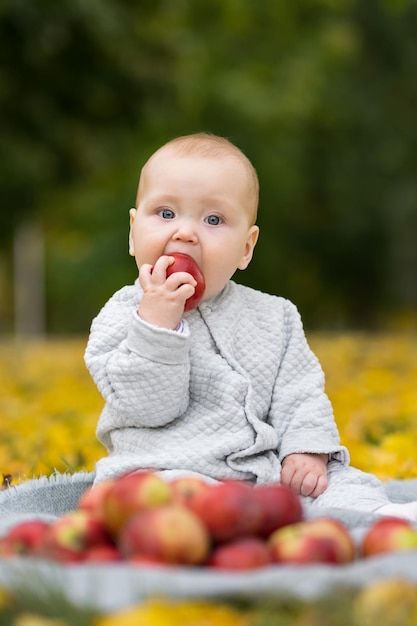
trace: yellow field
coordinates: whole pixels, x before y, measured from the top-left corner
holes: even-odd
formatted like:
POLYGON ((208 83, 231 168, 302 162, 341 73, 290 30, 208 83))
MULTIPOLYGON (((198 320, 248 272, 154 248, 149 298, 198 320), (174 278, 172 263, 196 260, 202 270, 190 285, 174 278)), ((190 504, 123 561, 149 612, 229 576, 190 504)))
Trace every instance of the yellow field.
POLYGON ((319 358, 326 374, 326 390, 332 402, 342 441, 350 451, 352 465, 375 474, 381 479, 417 477, 417 334, 405 334, 383 335, 314 335, 309 337, 311 346, 319 358))
POLYGON ((16 482, 44 474, 49 475, 55 470, 62 472, 82 469, 93 470, 95 461, 106 452, 95 438, 95 427, 103 402, 90 377, 83 360, 85 340, 63 340, 25 344, 9 343, 0 345, 0 472, 11 474, 16 482))
MULTIPOLYGON (((0 344, 0 473, 13 475, 13 483, 57 471, 93 470, 96 460, 105 454, 104 448, 95 440, 95 427, 103 402, 86 369, 83 360, 85 339, 75 340, 56 340, 40 343, 21 344, 8 342, 0 344)), ((342 441, 350 450, 353 465, 375 474, 383 479, 417 477, 417 335, 402 334, 373 336, 356 334, 330 335, 309 333, 309 341, 320 360, 326 375, 327 391, 332 401, 342 441)))

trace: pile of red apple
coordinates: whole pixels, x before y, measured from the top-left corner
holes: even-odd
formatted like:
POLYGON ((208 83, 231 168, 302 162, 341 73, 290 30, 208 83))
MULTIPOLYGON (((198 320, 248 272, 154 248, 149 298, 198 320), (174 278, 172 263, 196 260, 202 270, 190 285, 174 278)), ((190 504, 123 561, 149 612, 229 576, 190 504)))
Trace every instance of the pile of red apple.
POLYGON ((180 565, 213 567, 230 570, 246 570, 279 563, 323 563, 342 564, 351 562, 358 556, 368 556, 389 550, 417 548, 417 532, 408 522, 395 518, 382 518, 371 527, 360 546, 356 546, 347 528, 338 520, 328 517, 304 519, 300 498, 284 485, 250 486, 243 482, 231 480, 216 484, 210 484, 193 477, 167 482, 151 471, 129 474, 88 488, 81 497, 76 510, 67 513, 50 523, 37 518, 14 525, 0 540, 0 556, 25 555, 62 562, 123 561, 152 565, 180 565))

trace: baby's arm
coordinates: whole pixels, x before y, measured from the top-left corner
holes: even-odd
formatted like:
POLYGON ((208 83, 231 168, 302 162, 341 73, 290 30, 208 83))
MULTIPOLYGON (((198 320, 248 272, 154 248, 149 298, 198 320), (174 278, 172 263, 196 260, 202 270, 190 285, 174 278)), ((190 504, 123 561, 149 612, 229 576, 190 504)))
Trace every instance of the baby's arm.
POLYGON ((156 427, 165 425, 179 416, 186 410, 189 400, 189 382, 190 372, 189 349, 189 332, 177 333, 173 331, 155 328, 141 321, 136 314, 138 306, 137 287, 131 286, 123 289, 116 293, 104 307, 93 322, 85 355, 85 362, 114 419, 113 428, 146 426, 156 427))
POLYGON ((285 457, 282 462, 281 478, 281 482, 290 487, 298 494, 304 496, 309 496, 315 498, 322 494, 327 487, 327 472, 328 454, 298 453, 293 453, 285 457))
POLYGON ((285 313, 283 331, 284 343, 268 419, 276 429, 278 441, 278 457, 285 470, 283 474, 283 482, 295 484, 303 496, 306 490, 316 497, 326 489, 327 483, 326 471, 327 461, 327 452, 332 458, 348 466, 349 454, 341 444, 330 401, 324 390, 324 374, 317 358, 311 350, 307 342, 299 315, 294 305, 285 300, 285 313), (311 465, 313 474, 317 477, 317 481, 312 485, 301 487, 303 480, 310 472, 311 465), (326 451, 326 457, 320 456, 326 451))

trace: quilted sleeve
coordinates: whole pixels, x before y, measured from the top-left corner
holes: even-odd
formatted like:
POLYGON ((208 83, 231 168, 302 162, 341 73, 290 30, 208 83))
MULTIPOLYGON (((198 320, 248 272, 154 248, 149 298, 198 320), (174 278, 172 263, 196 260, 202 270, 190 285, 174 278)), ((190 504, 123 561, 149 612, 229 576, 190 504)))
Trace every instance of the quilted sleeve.
POLYGON ((189 354, 189 334, 187 330, 183 333, 156 328, 141 321, 135 313, 138 305, 123 297, 123 289, 118 296, 112 297, 93 322, 85 354, 85 362, 99 390, 106 402, 106 416, 112 420, 112 424, 106 424, 106 430, 138 426, 155 427, 162 426, 172 421, 184 412, 188 406, 190 369, 189 354))
POLYGON ((299 314, 295 306, 287 300, 284 307, 283 354, 273 394, 269 418, 278 433, 278 453, 280 461, 290 453, 332 453, 333 457, 348 464, 349 456, 347 451, 340 443, 339 434, 334 420, 332 406, 324 390, 324 374, 318 360, 309 347, 306 339, 299 314))

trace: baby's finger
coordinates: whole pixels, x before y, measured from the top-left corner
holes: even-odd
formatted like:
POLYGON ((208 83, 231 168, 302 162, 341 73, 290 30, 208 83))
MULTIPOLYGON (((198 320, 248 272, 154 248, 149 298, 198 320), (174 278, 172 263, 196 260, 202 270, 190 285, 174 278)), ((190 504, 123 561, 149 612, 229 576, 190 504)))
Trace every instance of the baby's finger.
POLYGON ((167 279, 167 286, 174 290, 178 289, 181 285, 188 285, 193 287, 193 291, 191 295, 194 293, 197 282, 194 277, 190 274, 186 272, 173 272, 167 279))
POLYGON ((166 272, 168 267, 174 262, 174 258, 166 255, 162 255, 164 256, 159 257, 150 271, 154 281, 158 284, 164 283, 166 279, 166 272))
POLYGON ((318 479, 316 474, 309 472, 304 477, 301 484, 300 488, 300 492, 302 496, 312 496, 317 486, 318 479))
POLYGON ((295 471, 291 464, 287 463, 287 464, 283 465, 281 471, 280 478, 280 482, 286 486, 290 486, 295 471))
POLYGON ((304 474, 299 470, 294 470, 296 471, 293 471, 287 483, 286 483, 293 491, 299 495, 303 495, 301 491, 303 483, 304 478, 304 474))
POLYGON ((153 266, 149 264, 143 264, 140 266, 139 273, 139 281, 143 289, 144 287, 144 290, 149 283, 150 282, 153 268, 153 266))
POLYGON ((320 475, 318 478, 315 489, 313 491, 310 495, 312 496, 310 497, 316 498, 324 492, 327 488, 328 483, 326 475, 320 475))

